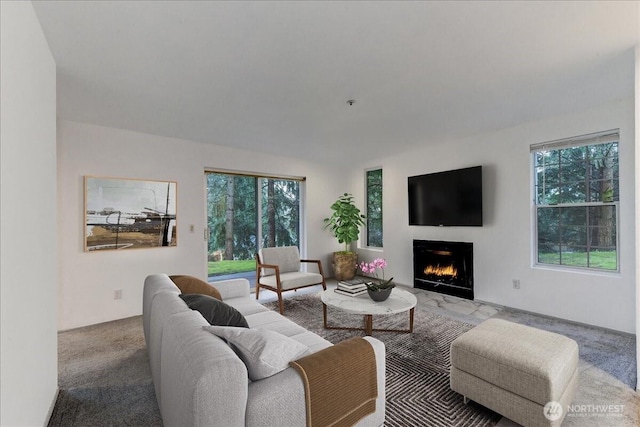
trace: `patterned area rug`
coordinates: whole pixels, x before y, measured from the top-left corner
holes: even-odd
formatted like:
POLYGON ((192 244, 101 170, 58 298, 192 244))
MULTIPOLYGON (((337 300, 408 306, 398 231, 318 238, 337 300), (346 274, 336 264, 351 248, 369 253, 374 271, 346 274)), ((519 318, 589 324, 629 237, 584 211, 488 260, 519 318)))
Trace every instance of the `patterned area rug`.
MULTIPOLYGON (((501 419, 499 415, 473 402, 465 405, 462 396, 450 390, 449 385, 450 358, 449 354, 450 342, 474 326, 437 315, 417 307, 415 311, 413 333, 374 332, 373 336, 384 342, 386 347, 386 426, 493 426, 501 419)), ((302 295, 285 300, 285 316, 311 331, 334 343, 353 336, 362 336, 364 332, 323 329, 322 304, 318 295, 302 295)), ((328 325, 350 327, 363 327, 363 316, 350 314, 328 307, 328 325)), ((407 329, 409 313, 373 317, 374 328, 407 329)), ((264 304, 270 309, 277 310, 277 302, 264 304)))

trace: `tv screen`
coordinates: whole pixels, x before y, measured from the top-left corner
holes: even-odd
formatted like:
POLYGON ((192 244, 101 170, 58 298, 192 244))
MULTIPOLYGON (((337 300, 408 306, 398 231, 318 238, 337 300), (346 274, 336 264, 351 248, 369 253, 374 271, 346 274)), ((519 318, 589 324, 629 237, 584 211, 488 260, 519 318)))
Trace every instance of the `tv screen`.
POLYGON ((482 212, 483 208, 482 201, 482 166, 408 177, 409 225, 446 226, 483 226, 482 212))

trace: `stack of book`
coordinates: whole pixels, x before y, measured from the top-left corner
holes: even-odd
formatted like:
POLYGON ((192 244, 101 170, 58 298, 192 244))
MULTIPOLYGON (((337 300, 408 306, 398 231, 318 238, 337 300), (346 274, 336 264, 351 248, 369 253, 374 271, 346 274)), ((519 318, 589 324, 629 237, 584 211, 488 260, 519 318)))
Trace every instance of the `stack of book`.
POLYGON ((365 282, 359 279, 352 279, 354 280, 339 281, 335 290, 335 292, 340 294, 354 297, 360 295, 367 293, 367 287, 365 282))

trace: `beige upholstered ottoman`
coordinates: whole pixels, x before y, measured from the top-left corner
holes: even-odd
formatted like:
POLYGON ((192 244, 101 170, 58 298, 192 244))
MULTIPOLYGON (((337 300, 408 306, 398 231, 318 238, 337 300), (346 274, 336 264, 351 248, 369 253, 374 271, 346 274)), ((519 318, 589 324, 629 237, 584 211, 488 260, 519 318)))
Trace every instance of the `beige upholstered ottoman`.
POLYGON ((454 340, 451 345, 451 364, 450 383, 451 389, 474 401, 524 426, 560 426, 573 397, 578 379, 578 346, 575 341, 561 335, 499 319, 489 319, 454 340), (557 404, 548 405, 545 415, 545 407, 550 401, 561 404, 562 412, 557 404))

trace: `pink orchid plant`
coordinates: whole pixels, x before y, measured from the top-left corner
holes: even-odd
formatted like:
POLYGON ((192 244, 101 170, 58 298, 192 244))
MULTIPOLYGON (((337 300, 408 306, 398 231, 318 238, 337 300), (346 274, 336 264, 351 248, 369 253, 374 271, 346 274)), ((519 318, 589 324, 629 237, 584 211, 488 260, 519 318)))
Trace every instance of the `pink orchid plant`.
POLYGON ((360 270, 366 275, 372 274, 376 277, 377 282, 366 283, 369 290, 376 291, 395 287, 395 283, 392 283, 393 277, 385 281, 384 270, 387 266, 386 259, 378 258, 369 263, 362 261, 359 265, 360 270), (377 271, 379 268, 381 272, 382 278, 379 277, 377 271))

